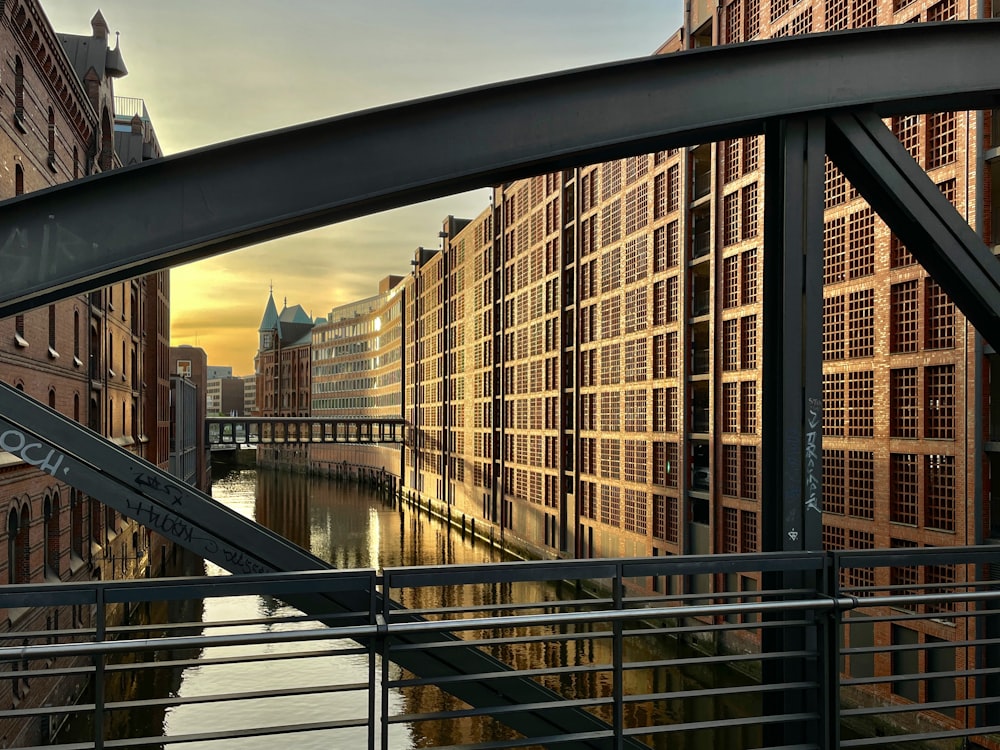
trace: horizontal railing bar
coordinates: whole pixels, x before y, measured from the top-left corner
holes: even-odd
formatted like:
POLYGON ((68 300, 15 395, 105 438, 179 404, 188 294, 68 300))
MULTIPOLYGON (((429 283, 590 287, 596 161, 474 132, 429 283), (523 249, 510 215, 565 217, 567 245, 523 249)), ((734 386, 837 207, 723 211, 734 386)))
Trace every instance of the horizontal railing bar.
POLYGON ((688 626, 658 626, 640 629, 628 630, 624 635, 645 636, 665 635, 695 632, 699 633, 716 632, 725 632, 734 630, 743 631, 751 631, 777 628, 782 629, 806 627, 815 627, 816 623, 810 620, 767 620, 755 623, 732 623, 724 622, 707 624, 703 622, 688 626))
POLYGON ((818 688, 818 684, 813 682, 793 682, 789 683, 754 684, 727 688, 710 688, 695 690, 687 690, 625 696, 624 701, 628 703, 639 703, 662 700, 683 699, 724 695, 756 694, 781 690, 793 690, 814 689, 818 688))
MULTIPOLYGON (((0 672, 0 679, 4 680, 21 679, 48 678, 55 676, 76 676, 89 675, 94 672, 94 666, 83 666, 79 667, 49 668, 37 670, 25 670, 0 672)), ((37 658, 29 659, 29 661, 38 661, 45 657, 39 657, 37 658)))
POLYGON ((410 678, 391 680, 385 683, 389 688, 398 688, 428 685, 438 685, 459 683, 472 681, 487 682, 497 679, 503 679, 503 674, 521 677, 536 677, 559 676, 571 674, 583 674, 603 672, 610 672, 614 669, 614 665, 609 663, 595 664, 528 669, 513 669, 502 674, 490 673, 465 673, 427 678, 410 678))
POLYGON ((109 702, 105 703, 105 710, 129 710, 133 708, 158 708, 170 706, 210 704, 264 699, 364 691, 370 690, 370 685, 366 683, 347 683, 340 685, 308 686, 292 688, 278 688, 267 690, 212 694, 184 697, 180 696, 160 699, 146 699, 109 702))
POLYGON ((333 651, 326 650, 275 652, 233 655, 228 657, 212 657, 202 656, 197 658, 156 661, 148 661, 106 665, 105 671, 111 673, 119 673, 137 670, 146 670, 166 668, 183 668, 193 666, 215 666, 235 664, 244 664, 298 660, 314 658, 336 658, 344 656, 367 655, 368 649, 360 647, 333 651))
POLYGON ((890 644, 880 647, 855 647, 839 649, 842 655, 847 655, 869 653, 880 653, 890 651, 929 650, 948 648, 978 647, 1000 644, 1000 638, 986 638, 979 640, 973 640, 929 642, 917 644, 890 644))
MULTIPOLYGON (((768 725, 766 724, 817 721, 820 717, 815 713, 797 713, 795 714, 781 714, 751 717, 726 717, 725 727, 768 725)), ((653 734, 665 734, 718 728, 721 723, 717 720, 659 725, 651 727, 628 727, 622 731, 625 736, 653 734)))
POLYGON ((937 710, 943 708, 960 708, 998 703, 999 697, 987 697, 985 698, 973 698, 962 700, 917 703, 907 704, 887 704, 883 706, 841 710, 841 716, 858 716, 888 713, 902 713, 919 712, 929 710, 937 710))
POLYGON ((437 746, 433 750, 503 750, 510 748, 544 746, 597 739, 605 739, 614 737, 612 730, 599 730, 597 731, 571 733, 525 738, 519 738, 479 743, 457 745, 437 746))
POLYGON ((396 714, 386 717, 386 721, 391 724, 399 724, 431 720, 445 720, 484 716, 492 716, 523 711, 540 711, 561 706, 584 707, 589 707, 612 704, 613 699, 610 695, 602 698, 578 699, 563 699, 558 701, 523 703, 483 708, 457 709, 448 711, 402 714, 396 714))
POLYGON ((917 734, 895 735, 886 735, 876 738, 842 739, 840 748, 876 746, 883 746, 888 742, 896 743, 913 742, 922 742, 929 743, 937 739, 983 735, 988 735, 1000 732, 1000 724, 991 726, 974 728, 958 728, 937 732, 924 732, 917 734))
MULTIPOLYGON (((886 675, 881 677, 847 678, 841 678, 841 686, 865 685, 907 681, 924 679, 926 673, 908 673, 903 675, 886 675)), ((986 667, 969 670, 962 670, 949 673, 955 677, 973 677, 1000 673, 1000 667, 993 668, 986 667)))
MULTIPOLYGON (((571 633, 515 636, 492 638, 462 639, 459 644, 467 646, 477 646, 483 648, 491 646, 526 644, 539 642, 548 643, 557 643, 608 639, 614 636, 613 631, 580 631, 571 633)), ((395 652, 413 650, 453 648, 457 645, 453 642, 435 642, 424 644, 393 644, 391 649, 395 652)))
MULTIPOLYGON (((882 615, 865 615, 863 622, 867 623, 886 622, 939 622, 943 620, 949 620, 964 619, 983 615, 988 613, 982 611, 970 610, 962 612, 950 613, 946 616, 936 613, 930 615, 923 613, 911 612, 903 609, 895 608, 894 614, 882 615)), ((863 606, 858 606, 858 612, 870 608, 863 606)), ((845 624, 851 623, 848 619, 845 624)))
POLYGON ((117 740, 104 740, 104 748, 158 747, 167 744, 213 741, 309 732, 367 727, 369 722, 365 719, 349 719, 297 724, 267 726, 250 729, 237 729, 176 735, 167 738, 161 737, 148 737, 117 740))

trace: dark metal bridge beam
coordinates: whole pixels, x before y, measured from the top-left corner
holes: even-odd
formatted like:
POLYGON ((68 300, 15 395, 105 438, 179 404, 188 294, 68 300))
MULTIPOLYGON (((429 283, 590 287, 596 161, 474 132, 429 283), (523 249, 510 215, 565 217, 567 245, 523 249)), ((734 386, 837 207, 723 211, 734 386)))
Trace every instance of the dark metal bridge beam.
POLYGON ((762 132, 765 120, 872 105, 881 114, 995 107, 1000 99, 1000 21, 978 21, 911 25, 803 37, 684 52, 538 77, 395 105, 248 138, 81 180, 0 203, 0 317, 120 280, 278 237, 399 206, 549 170, 666 148, 762 132), (114 207, 115 221, 105 220, 108 206, 114 207))
MULTIPOLYGON (((333 566, 136 456, 6 384, 0 382, 0 449, 14 454, 27 463, 76 488, 234 574, 326 569, 333 566)), ((503 714, 502 722, 531 738, 604 731, 609 727, 592 714, 576 707, 559 705, 563 697, 528 678, 500 676, 483 681, 471 680, 448 681, 446 690, 471 705, 483 708, 516 704, 549 703, 552 707, 525 713, 503 714)), ((441 649, 407 649, 394 652, 392 660, 425 679, 502 674, 511 668, 473 646, 449 648, 450 656, 440 656, 441 649)), ((383 602, 379 592, 356 588, 325 594, 306 593, 287 597, 287 602, 319 620, 341 625, 350 624, 333 616, 369 611, 373 603, 395 609, 403 608, 395 602, 383 602)), ((417 645, 459 640, 456 635, 425 633, 393 638, 397 644, 417 645)), ((581 740, 580 747, 610 748, 610 740, 581 740)), ((625 746, 638 749, 646 746, 627 739, 625 746)))

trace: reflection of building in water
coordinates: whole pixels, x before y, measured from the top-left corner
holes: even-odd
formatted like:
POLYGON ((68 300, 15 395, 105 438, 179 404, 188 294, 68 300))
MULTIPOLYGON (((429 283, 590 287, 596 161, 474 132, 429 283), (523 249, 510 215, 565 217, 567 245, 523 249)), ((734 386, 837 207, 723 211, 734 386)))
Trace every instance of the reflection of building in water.
POLYGON ((257 476, 257 483, 255 509, 255 520, 260 524, 276 532, 285 538, 305 549, 310 549, 310 495, 308 482, 293 480, 282 473, 270 472, 260 472, 257 476))

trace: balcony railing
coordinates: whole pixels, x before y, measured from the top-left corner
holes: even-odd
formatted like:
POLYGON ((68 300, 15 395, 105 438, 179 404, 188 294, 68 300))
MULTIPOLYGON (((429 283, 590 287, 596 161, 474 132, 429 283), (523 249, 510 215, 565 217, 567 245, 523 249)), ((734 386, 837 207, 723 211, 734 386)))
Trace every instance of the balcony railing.
MULTIPOLYGON (((280 746, 284 735, 320 731, 332 747, 389 748, 418 726, 423 747, 634 747, 884 747, 887 743, 952 741, 990 749, 1000 742, 1000 692, 996 688, 1000 623, 1000 549, 985 547, 822 553, 755 554, 613 560, 576 560, 404 569, 345 571, 5 587, 0 602, 10 616, 47 615, 50 629, 6 634, 0 653, 0 678, 11 681, 15 705, 0 711, 0 721, 38 724, 38 747, 47 746, 53 729, 68 715, 93 715, 94 737, 62 748, 160 746, 163 738, 127 733, 140 721, 112 722, 109 717, 196 704, 211 712, 211 730, 171 736, 171 744, 273 735, 280 746), (552 690, 551 702, 476 709, 450 699, 444 692, 454 681, 490 682, 490 674, 424 678, 391 667, 392 657, 415 632, 450 631, 513 667, 510 674, 533 678, 552 690), (265 606, 257 619, 174 621, 156 603, 216 599, 258 595, 280 599, 346 587, 383 590, 412 609, 371 609, 329 616, 332 628, 280 606, 265 606), (205 674, 255 663, 273 677, 264 683, 208 682, 225 688, 180 698, 175 689, 142 701, 112 696, 106 686, 149 684, 155 672, 193 666, 205 674), (600 718, 606 728, 525 740, 496 722, 519 712, 540 713, 569 701, 600 718), (351 664, 351 679, 326 679, 322 685, 296 680, 303 657, 351 664), (95 697, 77 705, 58 705, 48 688, 60 677, 92 680, 95 697), (295 700, 294 723, 279 709, 282 701, 295 700), (47 695, 45 705, 31 705, 30 695, 47 695), (328 705, 336 700, 337 714, 309 706, 328 705)), ((447 661, 450 641, 435 641, 440 660, 447 661)))

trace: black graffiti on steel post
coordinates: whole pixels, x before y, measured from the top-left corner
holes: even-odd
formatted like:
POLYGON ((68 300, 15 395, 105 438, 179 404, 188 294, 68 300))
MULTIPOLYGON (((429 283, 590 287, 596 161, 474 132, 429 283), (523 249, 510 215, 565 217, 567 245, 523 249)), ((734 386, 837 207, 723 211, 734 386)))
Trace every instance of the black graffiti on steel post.
POLYGON ((806 495, 805 507, 807 511, 821 512, 819 497, 819 492, 821 485, 821 466, 819 454, 820 431, 822 416, 822 400, 811 396, 807 401, 806 443, 805 450, 806 462, 805 473, 806 495))

